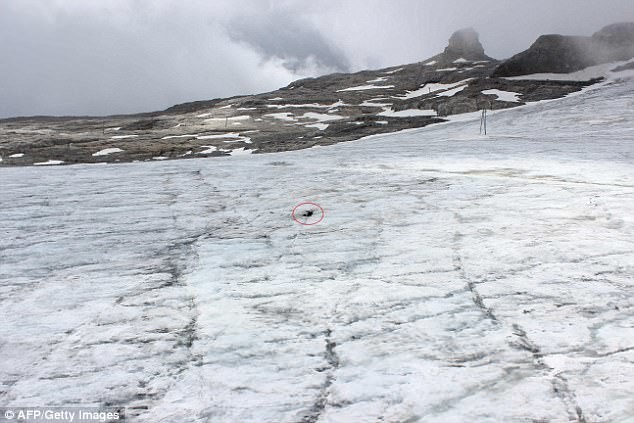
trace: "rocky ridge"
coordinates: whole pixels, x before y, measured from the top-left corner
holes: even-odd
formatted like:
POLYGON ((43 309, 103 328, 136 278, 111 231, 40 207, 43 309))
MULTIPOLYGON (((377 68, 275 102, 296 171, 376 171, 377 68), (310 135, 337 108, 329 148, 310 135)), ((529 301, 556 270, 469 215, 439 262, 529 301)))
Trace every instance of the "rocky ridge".
MULTIPOLYGON (((442 122, 447 116, 480 110, 516 107, 532 101, 559 98, 594 83, 599 80, 526 80, 504 77, 520 71, 533 74, 533 69, 551 72, 571 71, 594 63, 578 52, 579 37, 546 36, 539 39, 529 50, 503 62, 487 56, 474 29, 463 29, 453 34, 443 52, 427 60, 413 64, 347 74, 340 73, 296 81, 276 91, 261 94, 179 104, 160 112, 132 115, 101 117, 32 117, 0 120, 0 166, 142 161, 287 151, 357 139, 368 135, 392 132, 442 122), (542 51, 558 51, 558 59, 543 60, 542 51)), ((598 32, 592 38, 612 48, 606 59, 632 57, 629 25, 621 24, 598 32)))
POLYGON ((607 26, 589 37, 556 35, 556 34, 540 36, 529 49, 514 56, 504 62, 493 72, 492 77, 507 77, 538 73, 567 73, 577 71, 587 67, 605 63, 628 60, 634 56, 634 23, 618 23, 607 26))

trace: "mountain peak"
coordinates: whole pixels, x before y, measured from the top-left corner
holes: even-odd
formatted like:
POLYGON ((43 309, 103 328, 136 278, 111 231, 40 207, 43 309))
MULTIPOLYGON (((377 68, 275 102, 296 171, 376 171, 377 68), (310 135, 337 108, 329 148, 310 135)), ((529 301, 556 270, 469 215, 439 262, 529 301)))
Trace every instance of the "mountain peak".
POLYGON ((528 49, 510 58, 500 65, 491 76, 503 77, 523 75, 535 73, 567 73, 577 71, 597 64, 629 60, 634 57, 634 23, 625 22, 610 25, 605 27, 590 37, 586 36, 574 36, 553 34, 540 36, 528 49))
POLYGON ((480 42, 478 33, 472 28, 464 28, 453 33, 449 39, 449 43, 444 52, 444 54, 447 58, 456 59, 460 57, 471 60, 477 60, 487 58, 484 52, 484 49, 480 42))

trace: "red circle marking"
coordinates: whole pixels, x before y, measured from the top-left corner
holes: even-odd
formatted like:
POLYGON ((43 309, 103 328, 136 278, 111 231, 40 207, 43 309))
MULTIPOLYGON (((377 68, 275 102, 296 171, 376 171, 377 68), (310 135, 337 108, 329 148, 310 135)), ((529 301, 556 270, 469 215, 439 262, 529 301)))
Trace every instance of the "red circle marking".
POLYGON ((302 225, 306 226, 310 226, 315 225, 319 223, 324 219, 325 213, 322 207, 318 204, 313 202, 307 201, 308 202, 303 202, 296 205, 293 210, 292 213, 292 219, 296 222, 302 225), (311 223, 301 222, 295 215, 296 210, 303 205, 311 205, 315 206, 320 210, 321 214, 321 215, 320 219, 313 223, 311 223))

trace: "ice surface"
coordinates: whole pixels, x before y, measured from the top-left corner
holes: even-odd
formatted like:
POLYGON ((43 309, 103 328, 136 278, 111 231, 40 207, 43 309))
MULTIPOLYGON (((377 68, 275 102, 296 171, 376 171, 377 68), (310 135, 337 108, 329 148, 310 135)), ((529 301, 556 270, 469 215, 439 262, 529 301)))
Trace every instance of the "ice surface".
POLYGON ((626 422, 634 415, 634 112, 634 82, 622 81, 560 100, 490 113, 488 136, 479 136, 479 117, 315 149, 273 154, 99 166, 0 168, 2 192, 0 252, 0 397, 2 405, 122 405, 138 422, 500 422, 549 421, 626 422), (302 226, 291 220, 291 209, 307 199, 322 205, 326 216, 318 226, 302 226))
POLYGON ((9 158, 20 158, 24 157, 25 154, 23 153, 16 153, 11 155, 10 154, 9 158))

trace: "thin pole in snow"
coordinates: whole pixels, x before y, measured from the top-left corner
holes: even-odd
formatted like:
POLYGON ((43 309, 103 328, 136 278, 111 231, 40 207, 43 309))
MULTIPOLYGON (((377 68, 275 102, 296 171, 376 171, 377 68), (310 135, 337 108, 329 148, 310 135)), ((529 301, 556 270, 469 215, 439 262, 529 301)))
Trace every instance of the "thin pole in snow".
POLYGON ((484 135, 487 135, 487 106, 485 102, 481 112, 480 130, 480 134, 482 134, 484 129, 484 135))

